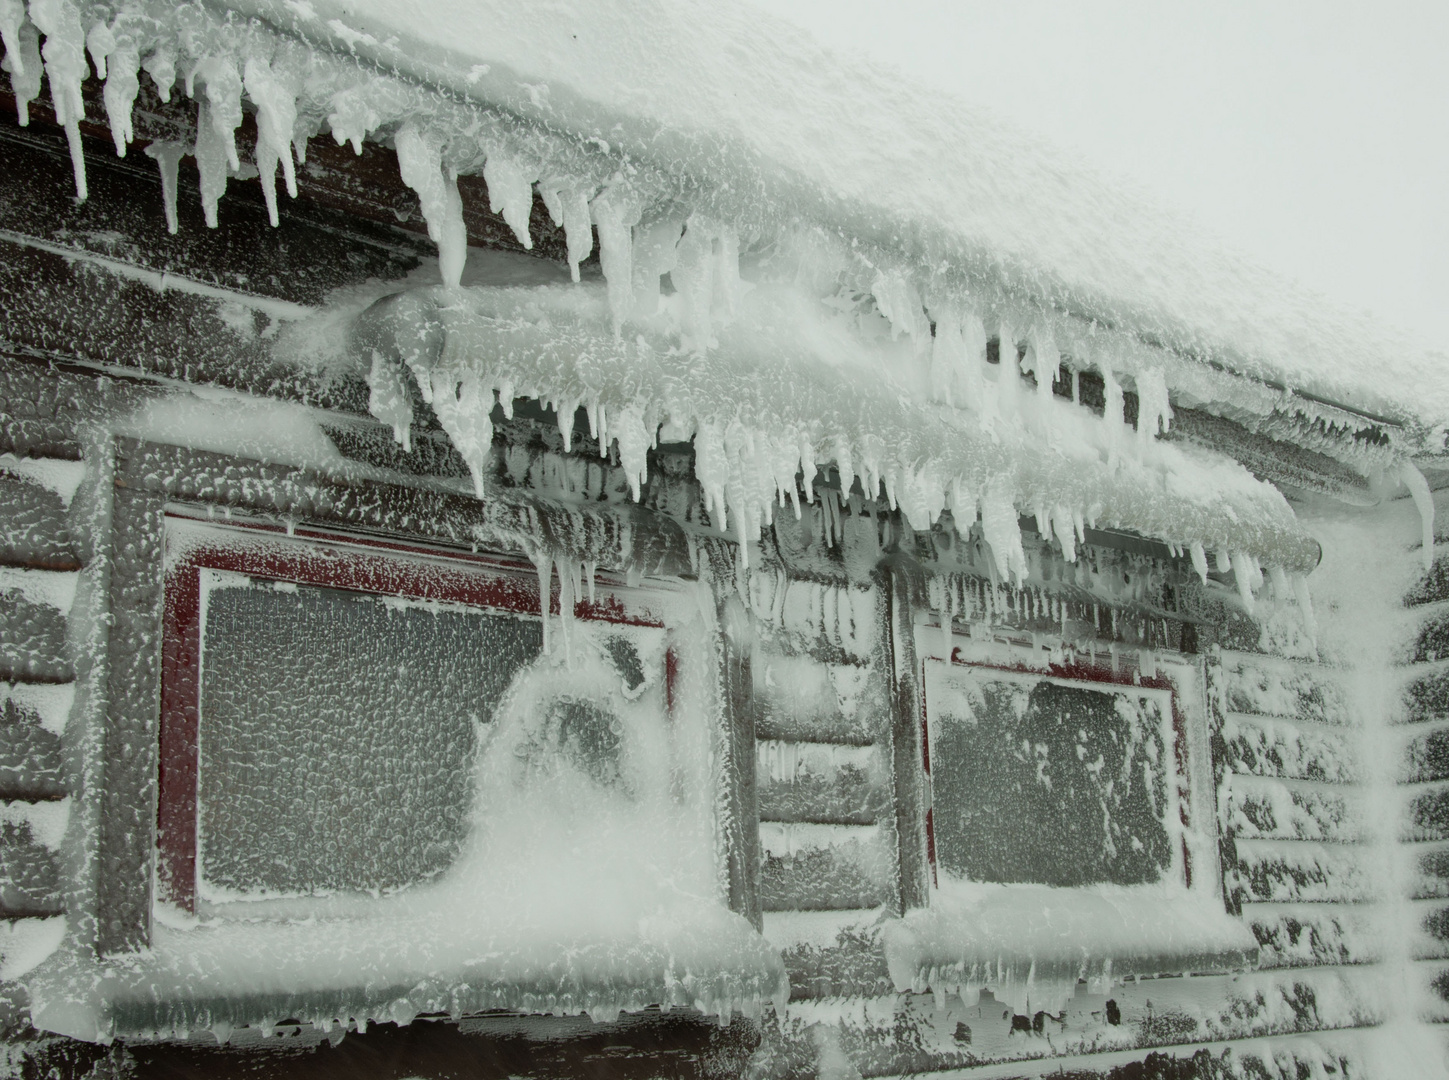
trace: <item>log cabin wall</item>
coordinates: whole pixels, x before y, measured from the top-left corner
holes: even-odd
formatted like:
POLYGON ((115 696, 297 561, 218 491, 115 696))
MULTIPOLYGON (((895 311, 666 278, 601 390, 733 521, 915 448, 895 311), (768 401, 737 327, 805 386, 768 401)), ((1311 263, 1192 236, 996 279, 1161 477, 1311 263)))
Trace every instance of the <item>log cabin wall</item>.
MULTIPOLYGON (((0 158, 11 181, 0 199, 0 640, 0 681, 6 685, 0 741, 0 897, 10 948, 43 944, 64 918, 103 954, 145 943, 151 822, 133 806, 106 807, 109 778, 94 763, 136 773, 125 786, 146 789, 155 732, 111 724, 127 695, 144 695, 159 653, 126 622, 159 602, 158 552, 109 529, 180 498, 223 511, 385 533, 425 533, 441 547, 468 547, 480 527, 613 530, 627 518, 654 574, 710 576, 717 584, 736 781, 731 791, 730 901, 785 953, 793 1009, 760 1024, 653 1015, 604 1026, 570 1022, 559 1039, 490 1020, 387 1028, 331 1046, 297 1026, 294 1056, 268 1056, 276 1076, 328 1062, 357 1071, 382 1070, 390 1055, 430 1053, 483 1070, 561 1075, 633 1058, 637 1070, 808 1076, 839 1050, 868 1075, 969 1066, 979 1059, 968 1044, 943 1051, 933 995, 896 992, 873 924, 928 901, 915 632, 933 613, 926 576, 951 573, 995 589, 989 569, 942 530, 916 535, 882 504, 823 482, 798 521, 784 509, 744 570, 732 545, 711 529, 686 445, 659 447, 637 508, 621 468, 585 436, 565 455, 551 414, 526 403, 497 423, 491 471, 499 499, 484 505, 430 483, 466 479, 467 470, 429 414, 420 421, 406 456, 368 412, 368 385, 356 370, 301 367, 274 355, 270 312, 293 314, 369 281, 401 281, 431 255, 419 214, 388 150, 315 147, 275 230, 253 185, 234 183, 222 201, 220 228, 204 228, 194 181, 183 168, 179 233, 167 234, 155 165, 138 153, 117 161, 100 124, 85 126, 91 198, 73 202, 66 139, 37 102, 25 130, 0 98, 0 158), (189 387, 215 388, 307 406, 342 455, 392 479, 343 485, 298 469, 115 437, 115 419, 189 387), (88 813, 100 820, 96 850, 69 856, 62 839, 88 813), (814 921, 854 926, 839 934, 800 933, 814 921)), ((1181 558, 1148 551, 1176 586, 1170 595, 1076 595, 1085 639, 1104 648, 1153 647, 1196 658, 1206 677, 1225 900, 1263 944, 1263 971, 1161 981, 1123 993, 1101 1058, 1075 1051, 1070 1068, 1100 1074, 1156 1053, 1210 1076, 1250 1037, 1264 1076, 1343 1067, 1353 1048, 1311 1033, 1377 1024, 1371 933, 1356 930, 1362 898, 1347 732, 1357 723, 1330 667, 1276 654, 1219 590, 1197 588, 1181 558)), ((1407 600, 1423 618, 1403 719, 1424 725, 1408 749, 1416 858, 1442 878, 1440 805, 1444 562, 1407 600)), ((23 992, 8 983, 6 1024, 31 1066, 64 1075, 187 1067, 218 1075, 252 1067, 246 1051, 138 1044, 102 1049, 30 1031, 23 992)), ((516 250, 510 229, 487 211, 481 178, 460 184, 472 243, 516 250)), ((137 110, 139 140, 193 130, 189 104, 161 105, 145 89, 137 110)), ((1429 883, 1416 897, 1430 939, 1445 936, 1441 894, 1429 883)), ((540 257, 561 260, 562 241, 537 205, 532 226, 540 257)), ((1011 1035, 1004 1058, 1057 1053, 1040 1031, 1011 1035)), ((1043 633, 1025 606, 992 621, 1002 633, 1043 633)), ((1111 569, 1122 538, 1099 536, 1087 546, 1111 569)), ((1048 578, 1066 573, 1048 541, 1035 538, 1048 578)), ((1429 944, 1420 955, 1427 979, 1449 992, 1429 944)))

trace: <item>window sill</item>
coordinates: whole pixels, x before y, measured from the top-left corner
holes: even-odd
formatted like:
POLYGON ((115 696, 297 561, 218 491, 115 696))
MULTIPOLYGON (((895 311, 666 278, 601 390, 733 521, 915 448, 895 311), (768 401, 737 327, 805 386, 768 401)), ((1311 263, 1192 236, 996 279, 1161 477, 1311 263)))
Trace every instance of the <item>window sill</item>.
POLYGON ((725 1019, 733 1013, 757 1015, 766 1002, 788 996, 788 981, 779 955, 742 917, 706 900, 685 897, 649 912, 581 910, 585 905, 556 905, 547 913, 527 905, 508 911, 478 911, 463 924, 455 913, 431 912, 385 917, 197 921, 191 928, 155 926, 152 950, 131 957, 89 962, 74 956, 43 966, 27 981, 36 1027, 88 1041, 108 1042, 115 1037, 174 1039, 208 1028, 223 1042, 234 1028, 292 1019, 329 1029, 379 1022, 407 1023, 419 1015, 460 1016, 494 1010, 572 1015, 585 1014, 600 1022, 652 1006, 693 1009, 725 1019))
POLYGON ((945 883, 931 897, 932 907, 913 911, 885 926, 883 936, 891 979, 898 991, 957 993, 971 1006, 983 988, 1027 1016, 1039 1011, 1058 1014, 1084 978, 1094 993, 1108 993, 1114 980, 1136 976, 1234 971, 1256 966, 1259 945, 1247 926, 1224 911, 1219 897, 1179 887, 1162 886, 1055 888, 1045 886, 945 883))

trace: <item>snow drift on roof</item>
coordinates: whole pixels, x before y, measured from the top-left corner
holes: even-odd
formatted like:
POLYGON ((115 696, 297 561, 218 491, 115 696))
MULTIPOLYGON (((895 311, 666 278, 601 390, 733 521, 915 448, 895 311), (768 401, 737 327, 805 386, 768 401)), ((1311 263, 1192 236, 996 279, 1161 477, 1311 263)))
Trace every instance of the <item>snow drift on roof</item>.
POLYGON ((244 99, 257 111, 257 166, 274 222, 278 169, 289 194, 308 139, 323 131, 359 148, 365 138, 394 144, 406 182, 416 190, 450 282, 456 281, 465 253, 455 176, 482 172, 493 204, 528 247, 527 219, 535 190, 569 235, 569 260, 576 264, 591 248, 590 219, 604 242, 669 207, 726 222, 739 242, 759 244, 791 232, 817 233, 850 251, 864 270, 904 282, 901 295, 970 307, 994 329, 1004 307, 1030 307, 1038 319, 1115 332, 1118 370, 1133 371, 1132 352, 1172 350, 1156 366, 1220 367, 1287 388, 1415 426, 1415 440, 1449 417, 1449 386, 1434 370, 1439 361, 1385 329, 1242 261, 1158 209, 1141 205, 1031 139, 892 72, 838 60, 798 30, 750 7, 656 0, 530 5, 449 0, 235 0, 233 4, 41 0, 0 3, 0 32, 21 117, 47 72, 57 115, 71 137, 79 196, 86 183, 77 124, 88 55, 106 85, 104 100, 118 152, 133 138, 131 112, 141 77, 153 79, 164 100, 178 86, 201 103, 195 144, 155 143, 145 149, 160 165, 173 226, 178 159, 194 155, 209 224, 229 178, 241 172, 235 138, 244 99))
POLYGON ((1351 406, 1438 422, 1449 417, 1449 386, 1429 355, 1395 333, 1242 259, 1180 220, 1123 194, 1062 154, 894 71, 838 59, 802 31, 749 5, 645 0, 541 5, 450 0, 318 0, 314 3, 245 0, 237 6, 287 28, 633 159, 666 171, 682 189, 702 188, 735 218, 808 219, 905 259, 918 286, 992 277, 1058 311, 1068 311, 1351 406))

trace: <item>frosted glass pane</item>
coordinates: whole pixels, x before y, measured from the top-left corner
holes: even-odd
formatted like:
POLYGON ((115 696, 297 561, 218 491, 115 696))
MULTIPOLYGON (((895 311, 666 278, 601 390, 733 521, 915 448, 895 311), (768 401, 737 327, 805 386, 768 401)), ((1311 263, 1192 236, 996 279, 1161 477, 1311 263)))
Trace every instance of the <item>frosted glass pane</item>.
POLYGON ((429 878, 450 866, 466 833, 479 726, 487 724, 516 671, 540 655, 542 634, 538 619, 406 603, 337 590, 235 581, 207 590, 199 726, 199 848, 202 897, 220 900, 230 894, 313 895, 336 891, 385 891, 429 878))
POLYGON ((1135 884, 1157 881, 1171 864, 1171 843, 1165 821, 1169 765, 1163 730, 1163 701, 1153 692, 994 674, 935 664, 928 666, 927 690, 935 849, 939 870, 970 880, 1075 886, 1100 882, 1135 884))

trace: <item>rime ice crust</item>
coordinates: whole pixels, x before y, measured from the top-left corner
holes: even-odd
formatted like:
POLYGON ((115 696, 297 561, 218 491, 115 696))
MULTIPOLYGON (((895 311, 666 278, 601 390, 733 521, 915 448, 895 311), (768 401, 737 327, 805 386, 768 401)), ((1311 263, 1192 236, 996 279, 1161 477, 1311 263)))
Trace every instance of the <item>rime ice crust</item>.
MULTIPOLYGON (((1115 190, 1080 166, 1023 134, 891 72, 837 59, 800 31, 751 7, 649 0, 540 9, 505 3, 287 3, 247 0, 226 13, 133 2, 114 9, 60 0, 38 6, 67 43, 86 33, 98 69, 109 59, 121 80, 135 79, 131 52, 162 82, 204 60, 230 63, 209 81, 218 95, 243 90, 274 119, 287 115, 278 86, 298 95, 296 131, 303 138, 328 127, 339 142, 378 136, 411 119, 446 142, 444 167, 491 172, 516 193, 537 180, 554 191, 574 193, 623 180, 650 204, 663 194, 751 234, 792 219, 869 246, 872 264, 901 269, 923 293, 979 295, 988 280, 1055 310, 1069 311, 1256 376, 1360 407, 1438 423, 1449 417, 1449 397, 1428 353, 1392 332, 1239 259, 1193 227, 1115 190), (291 35, 328 45, 339 57, 296 63, 291 35), (497 122, 502 113, 538 126, 528 146, 497 122), (468 106, 442 105, 413 80, 434 84, 468 106)), ((71 51, 56 47, 63 85, 77 89, 85 64, 64 66, 71 51)), ((528 217, 506 194, 498 199, 511 225, 528 217)), ((274 164, 281 139, 267 138, 267 164, 274 164)), ((114 96, 119 114, 129 104, 124 88, 114 96)))
POLYGON ((809 499, 817 469, 833 462, 846 490, 858 478, 867 492, 883 490, 917 530, 929 529, 947 509, 960 532, 967 532, 979 516, 1003 578, 1025 576, 1017 514, 1030 509, 1045 535, 1057 534, 1069 559, 1083 524, 1128 528, 1184 547, 1194 543, 1299 573, 1311 569, 1318 553, 1277 491, 1217 454, 1136 434, 1120 417, 1100 417, 1057 397, 997 382, 984 357, 961 357, 952 378, 981 387, 955 407, 932 399, 928 388, 936 358, 917 355, 913 340, 861 333, 854 314, 837 314, 792 285, 762 280, 733 301, 735 315, 712 331, 714 346, 706 357, 676 344, 687 305, 671 296, 649 320, 635 320, 632 339, 611 333, 613 301, 598 284, 527 288, 486 287, 416 291, 383 299, 359 319, 355 348, 372 356, 372 382, 378 417, 399 428, 398 391, 382 399, 378 386, 395 387, 397 376, 378 371, 379 356, 411 376, 472 471, 480 491, 492 436, 494 396, 507 413, 518 395, 554 404, 567 443, 576 409, 584 407, 603 448, 615 441, 636 497, 647 474, 647 453, 666 429, 674 439, 694 438, 697 473, 716 525, 747 543, 797 499, 797 473, 809 499))
MULTIPOLYGON (((1026 572, 1014 521, 1024 511, 1064 540, 1087 519, 1143 532, 1177 545, 1234 550, 1249 608, 1264 566, 1292 572, 1311 566, 1310 544, 1287 537, 1291 514, 1236 467, 1156 444, 1171 425, 1170 395, 1275 422, 1336 425, 1346 415, 1291 387, 1382 412, 1409 427, 1380 443, 1326 438, 1327 449, 1367 474, 1400 468, 1404 454, 1448 413, 1427 357, 1231 259, 1014 135, 879 71, 850 72, 787 27, 760 34, 757 11, 664 8, 644 0, 543 15, 506 6, 414 5, 403 18, 394 6, 243 5, 242 12, 134 1, 115 9, 65 0, 35 0, 27 22, 7 7, 18 101, 27 78, 25 31, 39 26, 58 116, 71 130, 78 194, 86 188, 74 117, 87 52, 108 87, 104 96, 118 151, 125 152, 140 67, 165 97, 178 88, 200 103, 194 146, 151 146, 173 203, 178 155, 194 154, 208 224, 230 176, 243 174, 234 136, 248 100, 258 115, 257 163, 274 222, 278 167, 290 193, 309 139, 327 131, 338 143, 391 142, 405 183, 417 192, 446 289, 460 285, 469 253, 456 182, 459 173, 483 174, 491 202, 527 248, 535 192, 563 230, 573 276, 597 233, 616 361, 644 372, 633 346, 686 355, 701 370, 747 335, 749 284, 789 281, 812 302, 835 303, 859 333, 819 336, 819 320, 803 319, 816 344, 849 353, 883 326, 901 348, 850 374, 871 391, 856 401, 812 400, 808 424, 789 414, 767 429, 719 407, 666 410, 645 393, 598 404, 635 476, 663 418, 696 436, 698 473, 716 518, 746 540, 771 519, 768 504, 827 461, 903 506, 916 529, 950 507, 960 525, 979 516, 1003 577, 1026 572), (1107 398, 1105 423, 1086 434, 1052 407, 1061 355, 1101 376, 1107 398), (1029 462, 1043 444, 1071 459, 1104 454, 1111 490, 1081 492, 1077 471, 1057 456, 1029 462), (1135 437, 1120 423, 1128 386, 1141 410, 1135 437), (478 26, 476 52, 456 53, 459 27, 478 26), (987 333, 996 332, 1001 364, 983 364, 987 333), (742 282, 742 250, 766 271, 742 282), (336 53, 301 46, 291 35, 333 43, 336 53), (966 424, 935 422, 960 407, 974 415, 966 424), (948 411, 890 407, 904 396, 948 411), (658 279, 667 272, 676 292, 661 306, 658 279), (843 412, 870 410, 880 431, 843 412)), ((453 355, 415 368, 419 386, 479 481, 495 391, 507 410, 523 383, 565 406, 559 373, 485 372, 453 355)), ((374 409, 400 433, 407 417, 393 383, 373 368, 374 409)), ((573 403, 593 404, 603 388, 583 386, 573 403)))

